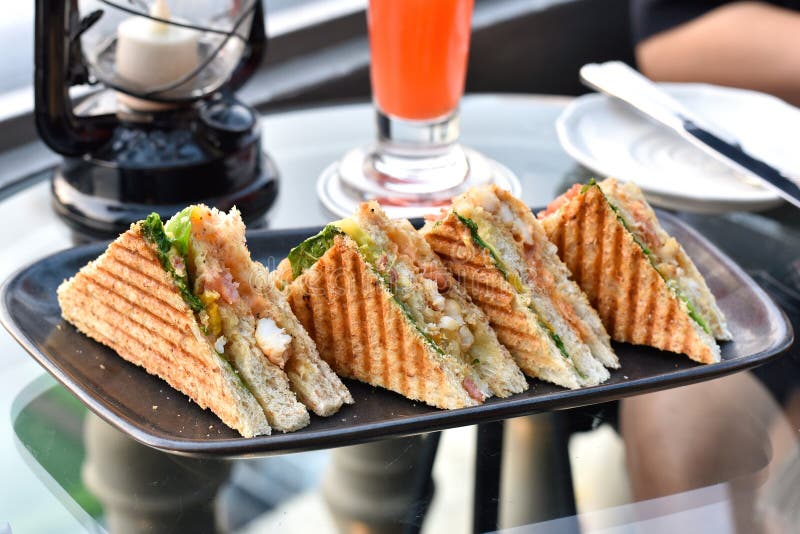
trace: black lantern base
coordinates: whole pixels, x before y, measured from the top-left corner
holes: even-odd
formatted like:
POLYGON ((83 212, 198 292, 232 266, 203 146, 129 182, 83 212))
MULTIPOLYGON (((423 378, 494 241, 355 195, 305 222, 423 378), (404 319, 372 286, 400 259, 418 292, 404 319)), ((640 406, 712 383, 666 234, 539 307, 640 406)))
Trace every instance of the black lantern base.
POLYGON ((74 232, 76 240, 112 239, 155 210, 165 219, 190 204, 202 203, 226 210, 236 205, 247 225, 256 227, 266 224, 265 215, 276 199, 278 191, 278 171, 270 157, 262 151, 257 116, 252 109, 230 98, 216 98, 187 109, 153 115, 148 122, 125 122, 116 128, 111 139, 97 151, 80 158, 65 158, 62 166, 55 171, 52 180, 53 208, 74 232))
POLYGON ((278 191, 278 173, 274 163, 265 153, 262 172, 248 186, 221 196, 210 198, 187 197, 173 204, 161 204, 157 205, 128 202, 124 197, 114 198, 95 196, 82 192, 75 182, 83 182, 86 177, 70 175, 62 168, 58 168, 54 173, 51 184, 53 209, 71 229, 76 242, 113 239, 128 229, 132 223, 146 218, 150 213, 155 211, 165 220, 188 205, 200 203, 226 210, 235 205, 241 213, 244 221, 248 228, 256 228, 265 226, 267 222, 266 215, 276 199, 278 191))

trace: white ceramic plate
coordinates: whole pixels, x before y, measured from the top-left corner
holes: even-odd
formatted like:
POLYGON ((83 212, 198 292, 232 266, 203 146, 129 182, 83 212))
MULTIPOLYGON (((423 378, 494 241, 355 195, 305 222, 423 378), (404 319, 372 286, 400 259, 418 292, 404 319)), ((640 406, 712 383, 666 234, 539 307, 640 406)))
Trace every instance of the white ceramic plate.
MULTIPOLYGON (((582 164, 599 174, 638 183, 652 203, 668 208, 705 212, 764 209, 783 202, 777 195, 729 169, 669 130, 643 117, 624 104, 601 94, 589 94, 575 99, 562 113, 556 123, 559 140, 566 151, 582 164)), ((751 91, 699 84, 660 84, 666 91, 720 132, 737 140, 746 151, 770 163, 791 176, 800 176, 800 110, 775 97, 751 91)))

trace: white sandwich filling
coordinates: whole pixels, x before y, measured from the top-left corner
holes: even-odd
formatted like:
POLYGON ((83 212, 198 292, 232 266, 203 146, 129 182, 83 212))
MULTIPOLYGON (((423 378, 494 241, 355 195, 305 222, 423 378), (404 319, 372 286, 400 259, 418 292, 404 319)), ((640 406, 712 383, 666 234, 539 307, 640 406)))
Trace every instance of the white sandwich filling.
POLYGON ((282 328, 278 327, 274 320, 267 318, 262 318, 257 321, 255 335, 256 344, 269 360, 283 369, 285 362, 284 355, 291 343, 292 337, 282 328))
POLYGON ((227 340, 225 336, 219 336, 216 340, 214 344, 214 348, 217 353, 219 354, 223 354, 226 346, 227 340))

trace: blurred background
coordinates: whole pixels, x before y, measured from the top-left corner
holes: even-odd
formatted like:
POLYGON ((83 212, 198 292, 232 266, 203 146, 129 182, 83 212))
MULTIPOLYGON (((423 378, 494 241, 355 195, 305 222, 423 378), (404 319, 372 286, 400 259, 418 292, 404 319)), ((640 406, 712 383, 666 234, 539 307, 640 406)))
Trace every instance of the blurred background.
MULTIPOLYGON (((633 63, 627 0, 476 0, 466 92, 516 92, 576 95, 588 91, 578 82, 577 69, 586 62, 618 59, 633 63)), ((245 101, 263 111, 313 103, 370 97, 369 56, 365 18, 366 0, 266 0, 268 51, 260 72, 247 84, 241 94, 245 101)), ((4 59, 0 72, 0 126, 10 126, 0 128, 0 152, 38 140, 30 117, 33 104, 32 83, 34 6, 32 2, 7 2, 0 26, 0 47, 4 59)))

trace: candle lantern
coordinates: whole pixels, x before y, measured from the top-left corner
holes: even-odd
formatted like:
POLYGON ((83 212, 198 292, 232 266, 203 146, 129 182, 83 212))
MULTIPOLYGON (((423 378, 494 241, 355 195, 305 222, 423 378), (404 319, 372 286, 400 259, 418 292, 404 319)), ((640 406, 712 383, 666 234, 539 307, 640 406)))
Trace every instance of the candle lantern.
POLYGON ((81 236, 92 238, 114 236, 154 210, 166 218, 189 203, 202 202, 226 209, 236 204, 248 224, 259 224, 277 196, 277 172, 272 160, 261 149, 258 117, 253 109, 239 101, 234 94, 260 63, 266 44, 263 7, 260 0, 36 0, 35 59, 35 121, 43 142, 65 157, 62 165, 54 173, 52 180, 53 208, 81 236))

